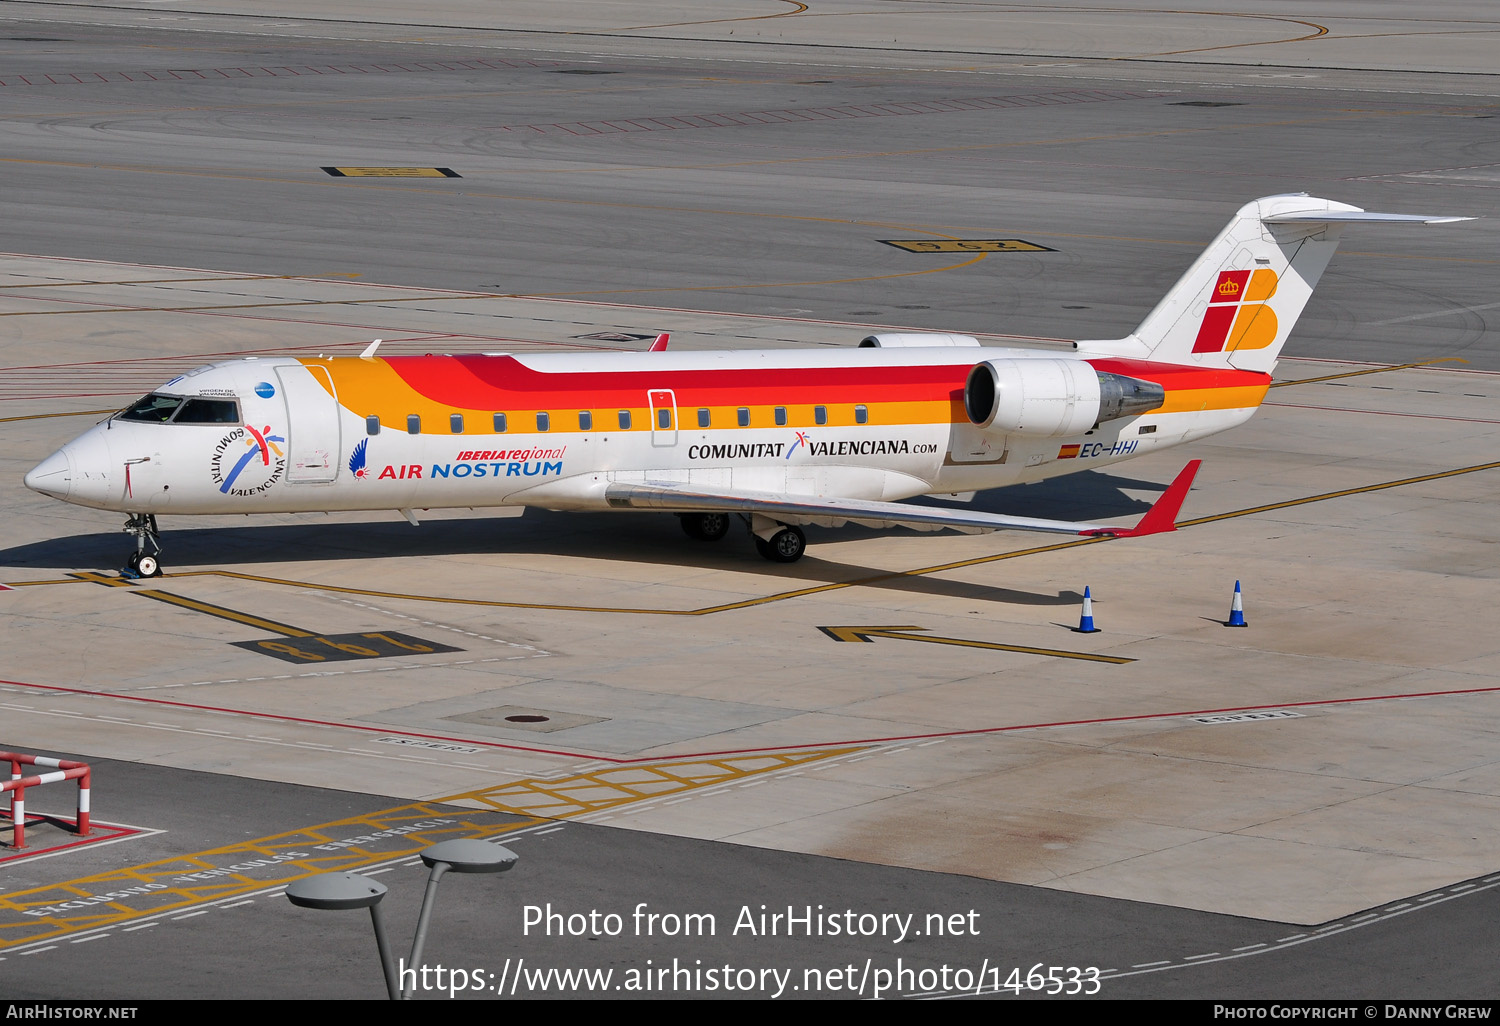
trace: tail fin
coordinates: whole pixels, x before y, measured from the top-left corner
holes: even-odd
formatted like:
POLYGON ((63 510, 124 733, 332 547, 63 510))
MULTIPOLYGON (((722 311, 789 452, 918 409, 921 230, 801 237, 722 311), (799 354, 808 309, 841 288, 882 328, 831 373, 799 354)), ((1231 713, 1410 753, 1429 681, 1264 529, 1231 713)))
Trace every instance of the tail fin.
POLYGON ((1142 357, 1153 361, 1269 372, 1338 245, 1344 224, 1364 222, 1442 223, 1470 218, 1372 213, 1343 203, 1299 194, 1266 197, 1246 204, 1130 336, 1117 342, 1079 343, 1087 351, 1142 357))

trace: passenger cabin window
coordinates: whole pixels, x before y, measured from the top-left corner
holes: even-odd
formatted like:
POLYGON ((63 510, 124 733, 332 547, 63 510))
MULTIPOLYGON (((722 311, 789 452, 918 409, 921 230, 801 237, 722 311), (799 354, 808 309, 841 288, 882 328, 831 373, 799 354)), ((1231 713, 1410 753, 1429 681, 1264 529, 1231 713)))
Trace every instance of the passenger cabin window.
POLYGON ((785 407, 778 406, 774 410, 774 415, 776 426, 787 426, 787 412, 785 407))
POLYGON ((536 415, 536 427, 538 432, 545 432, 550 430, 550 415, 546 412, 538 412, 536 415))
POLYGON ((173 423, 206 424, 239 424, 238 406, 236 400, 196 397, 187 399, 179 409, 173 419, 173 423))
POLYGON ((184 400, 182 397, 152 393, 144 397, 116 416, 119 420, 159 423, 166 423, 184 400))
POLYGON ((618 420, 619 428, 623 430, 629 430, 631 427, 631 414, 629 410, 620 410, 618 413, 618 420))
POLYGON ((748 408, 740 407, 737 411, 737 418, 738 426, 743 427, 748 427, 750 423, 750 412, 748 408))
POLYGON ((496 433, 505 433, 507 429, 507 423, 506 414, 496 412, 493 416, 493 428, 496 433))
POLYGON ((701 407, 698 411, 698 425, 701 429, 710 427, 711 419, 711 414, 709 409, 701 407))
POLYGON ((376 435, 380 434, 380 417, 365 417, 365 434, 370 435, 376 435))
POLYGON ((592 415, 591 411, 580 411, 578 416, 579 420, 579 429, 582 431, 588 431, 592 429, 592 415))
POLYGON ((464 433, 464 418, 462 414, 452 414, 450 417, 450 430, 452 434, 460 434, 464 433))
POLYGON ((826 406, 819 405, 814 408, 815 423, 821 426, 827 424, 827 411, 826 406))
POLYGON ((854 410, 855 424, 866 424, 868 421, 868 411, 866 406, 862 405, 856 405, 854 410))
POLYGON ((672 425, 672 409, 663 407, 657 410, 657 424, 659 429, 671 429, 672 425))
POLYGON ((407 416, 407 430, 409 434, 416 435, 421 433, 421 420, 420 415, 413 414, 407 416))

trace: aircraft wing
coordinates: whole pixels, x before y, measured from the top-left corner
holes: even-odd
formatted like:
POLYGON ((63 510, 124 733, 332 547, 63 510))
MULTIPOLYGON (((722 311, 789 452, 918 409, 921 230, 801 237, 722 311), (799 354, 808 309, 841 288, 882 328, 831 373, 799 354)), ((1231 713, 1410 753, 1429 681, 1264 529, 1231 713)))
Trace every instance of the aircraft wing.
POLYGON ((916 506, 900 503, 769 493, 730 489, 710 490, 677 483, 616 483, 608 486, 604 497, 611 507, 683 512, 708 512, 759 513, 769 517, 832 526, 848 521, 868 526, 904 526, 928 530, 950 528, 969 533, 1007 529, 1090 536, 1140 536, 1174 530, 1175 520, 1201 462, 1191 461, 1134 528, 983 513, 960 509, 916 506))

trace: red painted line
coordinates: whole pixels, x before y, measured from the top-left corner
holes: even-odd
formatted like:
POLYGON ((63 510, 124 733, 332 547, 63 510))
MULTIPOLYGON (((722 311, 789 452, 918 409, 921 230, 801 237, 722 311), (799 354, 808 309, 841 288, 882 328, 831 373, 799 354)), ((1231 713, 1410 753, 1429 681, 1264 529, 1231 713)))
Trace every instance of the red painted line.
POLYGON ((216 712, 265 720, 340 728, 366 733, 395 735, 450 743, 585 759, 623 765, 800 750, 871 745, 905 741, 928 740, 1007 733, 1054 728, 1151 721, 1209 715, 1369 703, 1454 696, 1500 693, 1500 686, 1274 703, 1055 721, 926 733, 869 737, 834 741, 680 753, 664 756, 626 758, 409 731, 182 702, 132 695, 0 679, 0 685, 91 697, 100 697, 194 710, 216 712))
MULTIPOLYGON (((1096 725, 1137 721, 1147 721, 1198 716, 1399 700, 1500 692, 1500 686, 1480 688, 1319 700, 1173 712, 1138 714, 1122 716, 1025 724, 985 728, 863 738, 851 740, 757 748, 718 750, 671 757, 688 759, 782 751, 852 746, 993 734, 1062 727, 1096 725)), ((661 761, 657 759, 620 760, 630 762, 661 761)))
MULTIPOLYGON (((0 857, 0 865, 25 860, 43 855, 96 844, 102 841, 111 840, 143 833, 142 829, 112 826, 94 821, 90 835, 85 837, 76 837, 72 840, 46 848, 28 848, 0 857)), ((9 819, 0 812, 0 818, 9 819)), ((31 820, 32 816, 28 813, 27 820, 31 820)), ((29 821, 26 828, 32 829, 29 821)), ((48 817, 40 817, 44 820, 48 817)))
POLYGON ((624 763, 646 761, 614 758, 607 756, 584 755, 563 750, 453 737, 308 718, 184 702, 86 689, 28 683, 4 679, 0 679, 0 685, 8 684, 18 687, 83 696, 110 698, 185 709, 222 713, 269 721, 341 728, 366 733, 395 735, 460 744, 578 758, 591 758, 607 762, 624 763))

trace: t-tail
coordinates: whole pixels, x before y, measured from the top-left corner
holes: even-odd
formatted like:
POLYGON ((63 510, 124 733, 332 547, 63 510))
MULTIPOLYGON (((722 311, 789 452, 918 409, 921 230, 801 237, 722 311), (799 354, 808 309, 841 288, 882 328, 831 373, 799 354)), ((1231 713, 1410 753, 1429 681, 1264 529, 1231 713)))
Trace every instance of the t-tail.
POLYGON ((1377 213, 1335 201, 1297 193, 1260 198, 1244 206, 1130 336, 1110 342, 1079 342, 1079 348, 1087 354, 1133 357, 1159 362, 1269 373, 1338 245, 1345 225, 1359 223, 1441 223, 1471 219, 1463 217, 1377 213))

